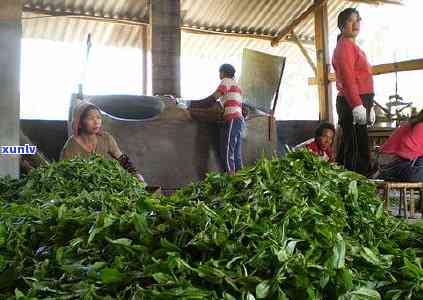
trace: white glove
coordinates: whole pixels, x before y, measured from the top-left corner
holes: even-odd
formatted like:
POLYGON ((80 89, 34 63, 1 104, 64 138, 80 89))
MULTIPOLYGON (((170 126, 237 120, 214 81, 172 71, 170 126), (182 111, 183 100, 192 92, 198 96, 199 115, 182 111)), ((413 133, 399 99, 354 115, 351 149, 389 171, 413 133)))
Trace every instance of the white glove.
POLYGON ((370 111, 370 123, 372 127, 375 124, 376 120, 376 114, 373 106, 370 111))
POLYGON ((363 105, 359 105, 359 106, 354 107, 352 111, 353 117, 353 125, 357 125, 355 124, 362 125, 366 125, 367 123, 367 113, 366 109, 363 105))

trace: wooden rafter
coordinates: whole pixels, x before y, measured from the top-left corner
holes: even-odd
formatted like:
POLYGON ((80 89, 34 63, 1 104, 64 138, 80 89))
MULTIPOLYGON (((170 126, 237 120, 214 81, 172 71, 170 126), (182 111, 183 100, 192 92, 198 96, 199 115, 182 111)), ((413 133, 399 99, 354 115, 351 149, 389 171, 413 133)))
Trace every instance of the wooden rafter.
POLYGON ((309 54, 302 44, 300 40, 299 40, 294 32, 292 32, 291 35, 295 44, 297 45, 308 63, 313 70, 315 75, 316 73, 317 75, 317 70, 316 66, 311 58, 309 54))
MULTIPOLYGON (((103 16, 99 16, 68 12, 54 11, 24 7, 24 11, 38 15, 34 17, 24 18, 24 20, 53 17, 57 18, 61 17, 74 18, 110 23, 134 26, 149 26, 149 20, 135 20, 123 17, 119 18, 114 18, 103 16)), ((260 40, 271 41, 275 38, 274 35, 268 35, 256 33, 246 33, 234 32, 230 30, 210 29, 206 29, 193 25, 181 25, 181 30, 188 33, 199 34, 206 34, 226 36, 256 39, 260 40)), ((314 45, 314 39, 299 39, 303 44, 314 45)), ((284 41, 294 42, 292 37, 289 34, 284 41)))
POLYGON ((43 9, 28 7, 24 6, 23 12, 27 12, 37 14, 38 16, 26 18, 22 19, 32 19, 54 17, 63 17, 76 18, 80 19, 98 21, 127 25, 133 25, 138 26, 142 25, 147 26, 149 21, 144 20, 140 20, 127 18, 123 17, 117 18, 113 18, 111 17, 94 15, 93 13, 79 13, 63 11, 56 10, 54 11, 43 9))
POLYGON ((402 1, 400 0, 394 1, 396 0, 345 0, 349 2, 362 3, 374 5, 390 4, 399 5, 403 5, 402 1))
MULTIPOLYGON (((414 60, 410 60, 393 63, 374 65, 372 68, 372 74, 375 75, 387 74, 389 73, 409 71, 419 70, 423 70, 423 59, 416 59, 414 60)), ((310 86, 318 84, 316 78, 309 78, 308 82, 310 86)), ((336 78, 334 73, 329 73, 329 81, 335 81, 336 78)))
MULTIPOLYGON (((185 32, 195 34, 202 34, 219 35, 223 36, 234 37, 249 38, 263 40, 270 41, 275 37, 268 35, 262 35, 242 33, 233 32, 215 31, 217 30, 203 29, 196 28, 189 26, 182 26, 181 29, 185 32)), ((297 37, 298 40, 303 44, 310 45, 314 45, 314 39, 301 39, 297 37)), ((295 42, 294 38, 290 35, 284 40, 287 42, 295 42)))
POLYGON ((313 14, 316 8, 317 7, 322 4, 328 1, 326 0, 317 0, 309 7, 299 16, 288 24, 271 42, 271 46, 275 47, 279 45, 299 24, 313 14))

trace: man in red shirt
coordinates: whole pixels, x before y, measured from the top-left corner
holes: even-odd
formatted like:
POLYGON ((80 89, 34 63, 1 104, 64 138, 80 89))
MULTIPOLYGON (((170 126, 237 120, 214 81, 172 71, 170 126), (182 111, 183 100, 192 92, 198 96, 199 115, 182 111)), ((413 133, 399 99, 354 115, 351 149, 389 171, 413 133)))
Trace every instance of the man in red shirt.
POLYGON ((380 178, 386 180, 412 182, 423 182, 423 109, 419 114, 406 123, 403 123, 381 147, 380 152, 382 153, 384 162, 380 168, 380 178))
POLYGON ((361 18, 357 10, 353 8, 348 8, 341 12, 338 17, 338 27, 342 33, 338 36, 337 45, 333 55, 332 63, 336 74, 336 86, 339 91, 336 104, 339 121, 343 133, 336 161, 350 170, 360 173, 367 176, 370 168, 370 160, 367 125, 375 122, 375 116, 373 106, 374 88, 371 67, 367 60, 365 53, 356 45, 356 38, 360 31, 360 24, 361 18))
POLYGON ((333 153, 332 147, 335 134, 335 128, 333 124, 327 123, 321 123, 315 131, 315 137, 304 142, 294 147, 294 149, 306 148, 308 150, 312 153, 324 160, 330 162, 335 162, 334 151, 333 153))

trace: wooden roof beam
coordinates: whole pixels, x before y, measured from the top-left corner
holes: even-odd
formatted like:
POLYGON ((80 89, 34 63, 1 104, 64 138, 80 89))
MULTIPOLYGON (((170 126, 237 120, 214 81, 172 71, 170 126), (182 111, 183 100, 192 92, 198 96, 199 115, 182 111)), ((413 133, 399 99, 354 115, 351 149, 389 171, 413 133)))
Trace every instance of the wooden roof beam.
MULTIPOLYGON (((180 29, 184 32, 194 34, 202 34, 217 35, 231 37, 249 38, 263 40, 272 41, 274 37, 270 35, 261 35, 254 33, 243 33, 233 32, 229 30, 227 32, 214 30, 210 29, 202 29, 193 27, 189 25, 183 25, 180 29)), ((290 33, 285 40, 287 42, 296 42, 296 39, 304 45, 314 45, 314 39, 303 39, 298 37, 294 38, 290 33)))
MULTIPOLYGON (((414 60, 410 60, 392 63, 376 65, 372 66, 372 75, 379 75, 397 72, 412 71, 419 70, 423 70, 423 59, 416 59, 414 60)), ((317 78, 309 78, 308 82, 310 86, 311 85, 317 85, 317 78)), ((335 81, 336 78, 334 73, 329 73, 329 81, 335 81)))
POLYGON ((347 0, 345 1, 351 2, 368 4, 373 5, 391 4, 396 5, 403 5, 403 4, 402 0, 347 0))
POLYGON ((301 42, 298 38, 294 32, 292 32, 291 35, 295 44, 298 46, 304 57, 314 72, 314 74, 317 74, 317 70, 316 66, 310 56, 308 52, 304 47, 301 42))
POLYGON ((23 8, 23 12, 33 13, 40 16, 28 17, 24 17, 21 19, 26 20, 42 18, 52 18, 56 17, 56 18, 60 17, 75 18, 86 20, 98 21, 126 25, 145 26, 149 25, 147 20, 141 20, 137 19, 135 20, 128 17, 115 18, 103 16, 98 16, 93 13, 82 13, 70 12, 55 10, 54 11, 50 10, 43 9, 24 6, 23 8))
POLYGON ((314 13, 315 9, 320 5, 326 2, 328 0, 317 0, 309 7, 299 16, 288 24, 279 34, 277 37, 273 38, 271 42, 271 46, 274 47, 278 46, 281 42, 285 40, 288 35, 303 21, 305 20, 314 13))
MULTIPOLYGON (((135 20, 127 18, 123 18, 119 19, 102 16, 89 15, 71 12, 61 12, 34 8, 24 7, 24 11, 38 15, 38 16, 23 18, 23 20, 28 20, 42 18, 61 18, 59 17, 73 18, 110 23, 134 26, 149 26, 149 20, 135 20)), ((203 29, 198 26, 184 24, 186 25, 181 26, 181 31, 194 34, 203 34, 218 35, 232 37, 249 38, 270 41, 274 39, 274 35, 266 35, 255 33, 246 33, 234 32, 229 29, 225 31, 217 29, 203 29)), ((302 39, 298 37, 297 38, 303 45, 314 45, 314 39, 302 39)), ((290 33, 284 40, 288 42, 296 42, 290 33)))

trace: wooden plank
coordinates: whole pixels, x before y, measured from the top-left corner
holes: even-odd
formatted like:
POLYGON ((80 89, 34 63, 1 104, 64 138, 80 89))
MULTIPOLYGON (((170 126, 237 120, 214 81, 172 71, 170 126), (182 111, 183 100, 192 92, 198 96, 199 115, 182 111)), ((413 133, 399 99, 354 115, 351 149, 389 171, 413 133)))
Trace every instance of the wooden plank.
MULTIPOLYGON (((372 75, 378 75, 391 73, 408 71, 423 70, 423 59, 417 59, 413 60, 410 60, 392 63, 376 65, 372 67, 372 75)), ((310 85, 317 85, 317 78, 309 78, 308 83, 310 85)), ((335 81, 336 77, 334 73, 329 73, 329 81, 335 81)))
POLYGON ((309 54, 302 44, 298 39, 298 38, 294 32, 292 32, 291 35, 293 39, 295 44, 297 45, 304 56, 306 60, 310 66, 313 70, 316 75, 317 73, 317 69, 314 63, 309 54))
POLYGON ((148 20, 133 20, 128 17, 115 18, 103 16, 96 16, 93 12, 86 14, 78 13, 74 12, 58 11, 53 11, 39 8, 24 6, 23 8, 23 12, 27 12, 36 14, 40 16, 22 18, 23 20, 27 20, 43 18, 59 18, 57 17, 75 18, 85 20, 101 21, 102 22, 118 24, 126 25, 141 26, 146 26, 149 24, 148 20))
POLYGON ((406 71, 421 70, 423 69, 423 59, 416 59, 414 60, 409 60, 400 62, 377 65, 376 65, 372 67, 372 74, 377 75, 389 73, 406 71))
POLYGON ((315 34, 317 71, 319 102, 319 120, 331 121, 333 120, 332 107, 332 94, 328 79, 330 57, 329 56, 329 46, 328 35, 329 37, 328 25, 327 2, 324 1, 314 0, 315 9, 314 13, 315 17, 315 34))
MULTIPOLYGON (((184 32, 192 34, 198 34, 203 35, 205 34, 232 37, 246 38, 262 40, 269 41, 273 41, 274 37, 270 35, 261 35, 254 33, 240 33, 220 30, 218 31, 214 30, 206 29, 195 28, 190 26, 182 26, 181 29, 184 32)), ((314 39, 298 39, 303 44, 314 45, 314 39)), ((294 42, 293 36, 289 35, 283 41, 290 42, 294 42)))
POLYGON ((402 1, 400 0, 394 1, 396 0, 345 0, 349 2, 361 3, 373 5, 391 4, 398 5, 403 5, 402 1))
POLYGON ((327 2, 327 0, 315 0, 313 4, 309 7, 299 16, 288 24, 278 35, 277 37, 273 38, 271 42, 271 46, 274 47, 278 46, 295 28, 297 26, 303 21, 313 14, 313 13, 318 6, 327 2))

